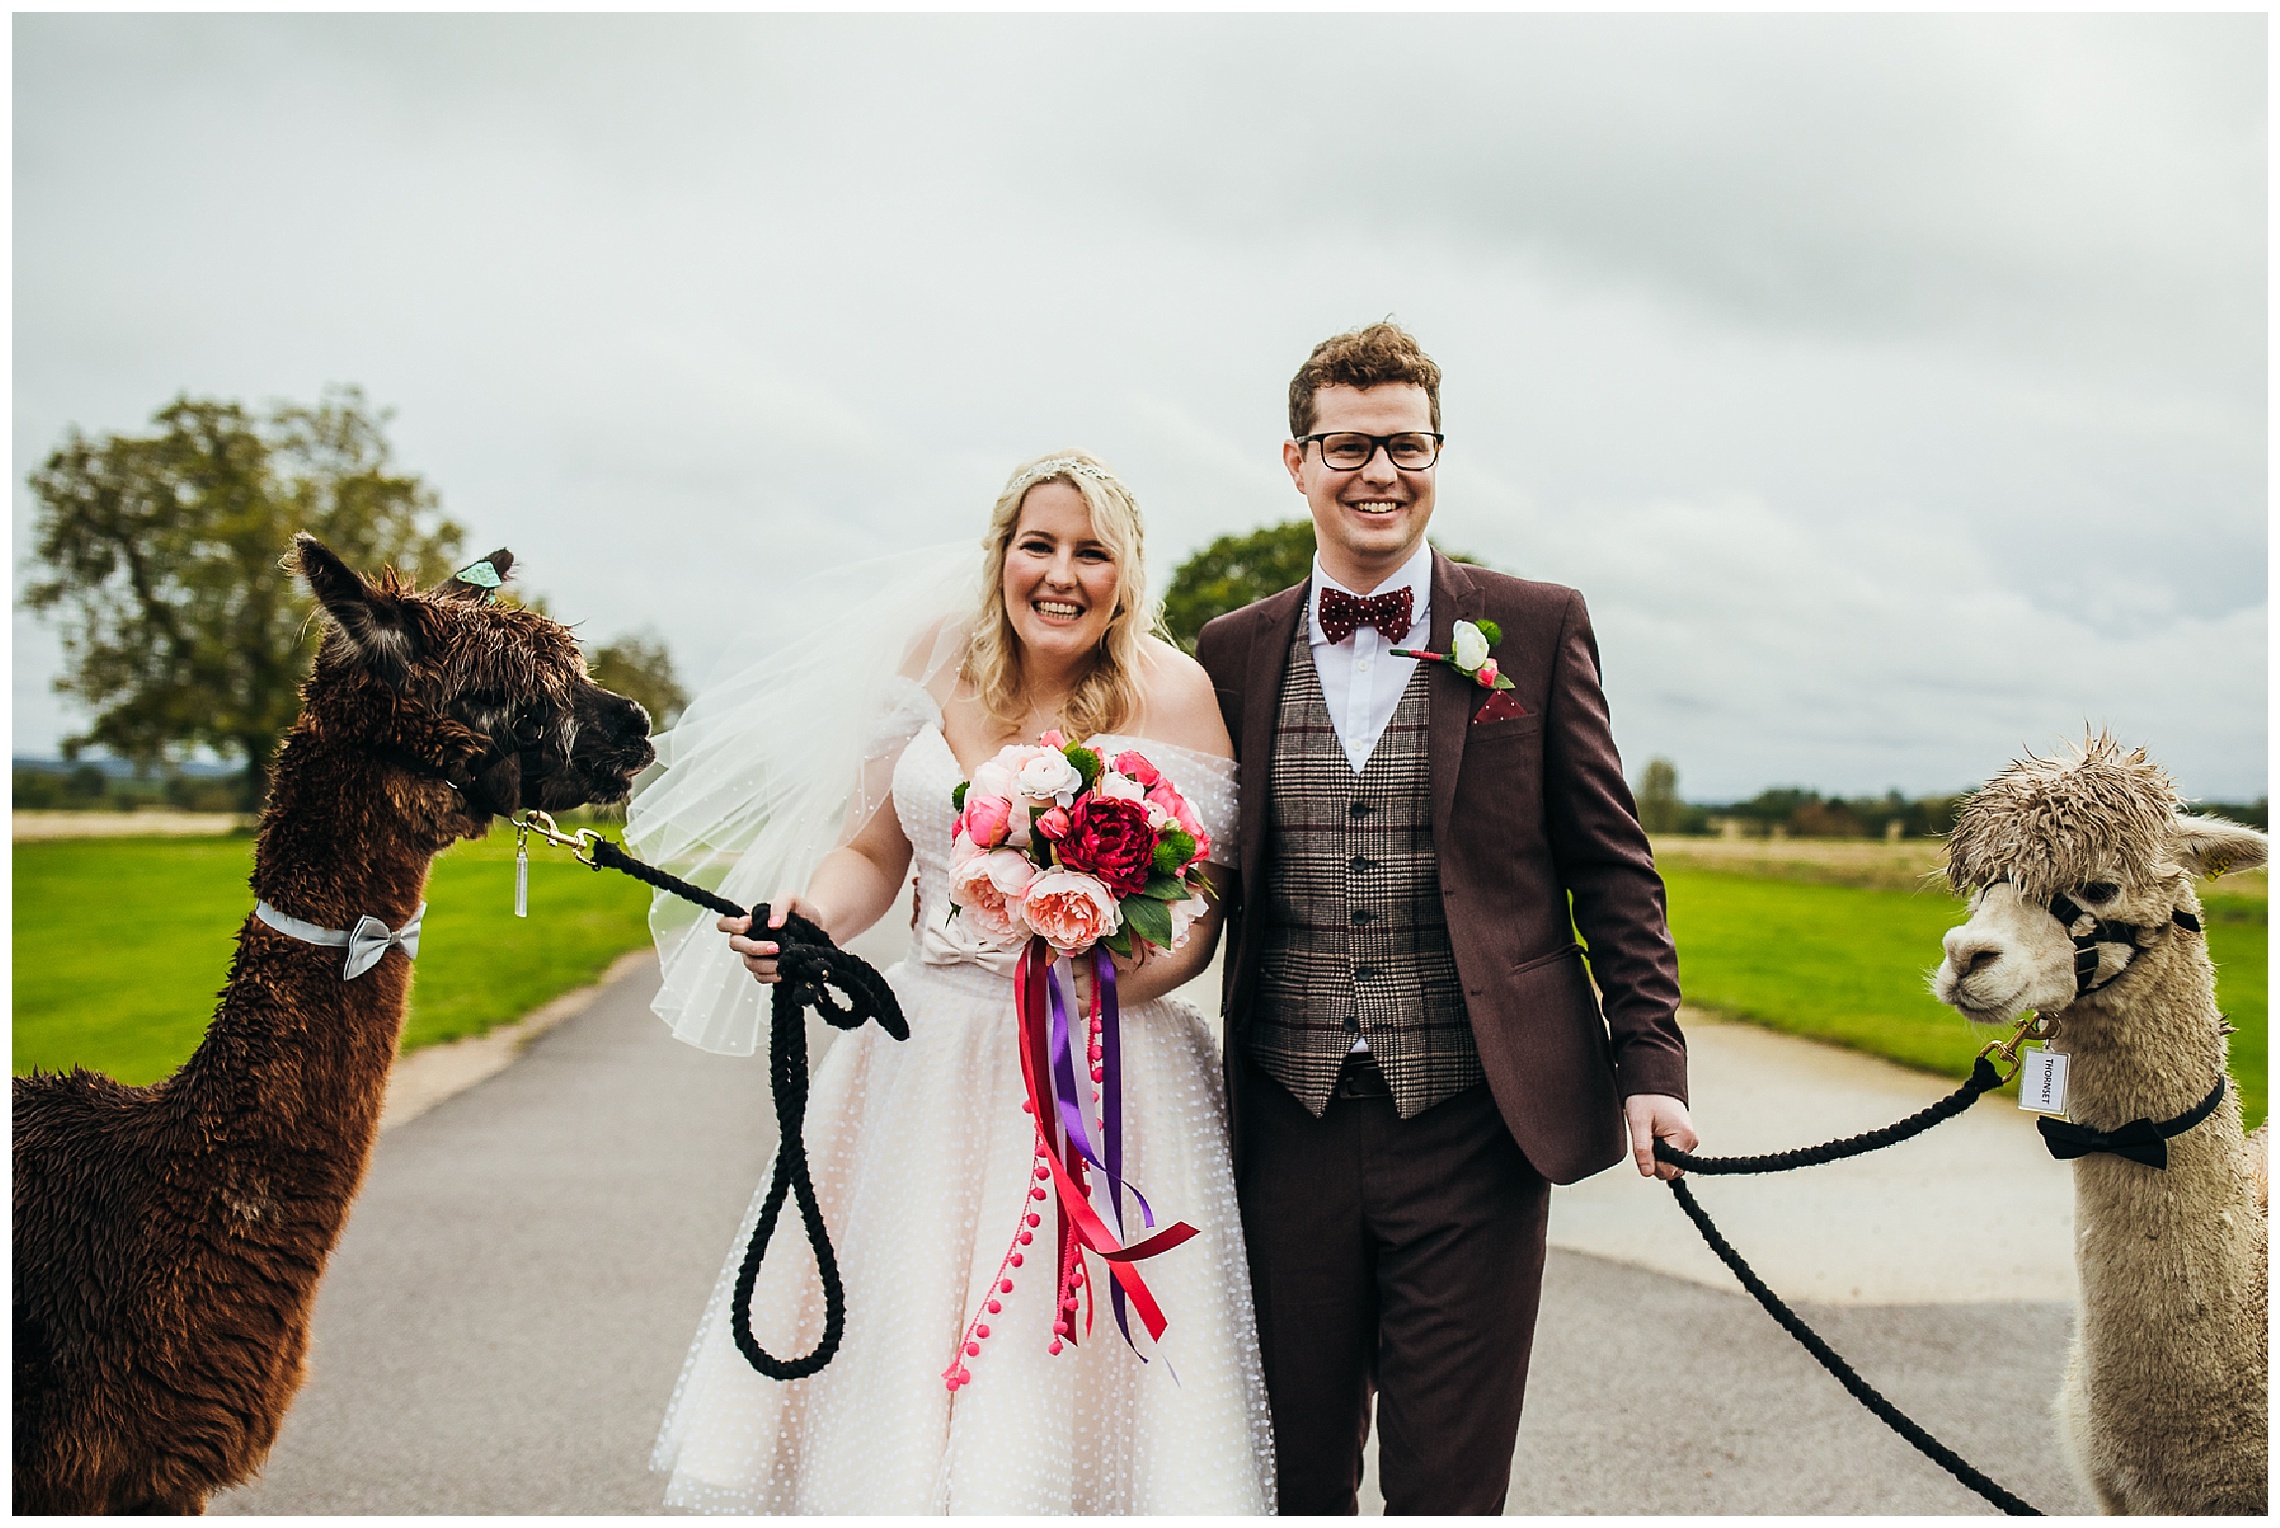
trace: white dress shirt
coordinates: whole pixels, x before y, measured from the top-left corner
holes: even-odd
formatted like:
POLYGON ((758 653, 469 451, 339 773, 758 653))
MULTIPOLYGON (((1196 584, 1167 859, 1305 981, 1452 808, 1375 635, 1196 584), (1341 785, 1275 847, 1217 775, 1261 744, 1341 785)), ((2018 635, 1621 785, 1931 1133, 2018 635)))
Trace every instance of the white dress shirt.
POLYGON ((1308 593, 1309 643, 1330 716, 1346 756, 1357 775, 1362 771, 1388 723, 1419 660, 1389 656, 1392 647, 1426 648, 1430 638, 1431 550, 1422 541, 1413 557, 1388 580, 1370 592, 1370 598, 1410 587, 1412 624, 1401 641, 1388 640, 1373 626, 1361 626, 1344 643, 1329 643, 1320 618, 1320 591, 1330 587, 1361 597, 1326 574, 1317 552, 1308 593))

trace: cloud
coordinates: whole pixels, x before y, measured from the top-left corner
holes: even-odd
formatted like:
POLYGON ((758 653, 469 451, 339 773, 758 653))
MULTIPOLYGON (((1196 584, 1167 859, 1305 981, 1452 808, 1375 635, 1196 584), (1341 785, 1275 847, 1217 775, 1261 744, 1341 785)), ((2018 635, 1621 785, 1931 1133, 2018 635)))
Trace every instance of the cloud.
MULTIPOLYGON (((1690 788, 1950 786, 2071 725, 2097 695, 2044 666, 1945 647, 1955 629, 1998 632, 1988 649, 2091 652, 2127 723, 2205 794, 2261 791, 2265 534, 2262 17, 604 17, 24 16, 16 27, 16 557, 32 509, 19 480, 67 426, 131 431, 180 389, 262 402, 352 380, 398 411, 391 437, 482 545, 513 544, 533 584, 596 637, 655 623, 693 674, 737 646, 801 568, 974 533, 1012 463, 1060 444, 1097 449, 1140 490, 1159 572, 1214 536, 1300 512, 1277 461, 1286 379, 1322 335, 1393 311, 1442 361, 1450 442, 1440 529, 1504 568, 1579 583, 1592 598, 1632 756, 1675 749, 1690 788), (1385 98, 1356 100, 1357 60, 1385 98)), ((17 615, 16 745, 43 750, 69 719, 43 691, 54 643, 17 615)))

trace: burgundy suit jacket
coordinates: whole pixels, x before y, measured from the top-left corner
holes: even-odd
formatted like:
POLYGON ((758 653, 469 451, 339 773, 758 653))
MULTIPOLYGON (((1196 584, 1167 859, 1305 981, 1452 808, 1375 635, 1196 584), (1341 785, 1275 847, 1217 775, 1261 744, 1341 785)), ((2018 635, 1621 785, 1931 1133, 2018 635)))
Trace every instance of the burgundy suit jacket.
MULTIPOLYGON (((1493 619, 1503 635, 1492 651, 1526 715, 1475 723, 1472 715, 1488 694, 1444 664, 1427 665, 1432 823, 1445 916, 1481 1060, 1500 1114, 1531 1163, 1554 1183, 1574 1182, 1628 1155, 1620 1099, 1641 1092, 1686 1097, 1685 1045, 1675 1018, 1681 994, 1662 885, 1612 738, 1596 646, 1582 597, 1576 591, 1460 564, 1432 554, 1432 650, 1447 653, 1454 621, 1493 619)), ((1202 630, 1196 654, 1214 682, 1237 757, 1240 798, 1238 904, 1227 911, 1224 1006, 1230 1083, 1256 993, 1266 905, 1262 885, 1273 745, 1283 675, 1308 590, 1303 584, 1216 619, 1202 630)))

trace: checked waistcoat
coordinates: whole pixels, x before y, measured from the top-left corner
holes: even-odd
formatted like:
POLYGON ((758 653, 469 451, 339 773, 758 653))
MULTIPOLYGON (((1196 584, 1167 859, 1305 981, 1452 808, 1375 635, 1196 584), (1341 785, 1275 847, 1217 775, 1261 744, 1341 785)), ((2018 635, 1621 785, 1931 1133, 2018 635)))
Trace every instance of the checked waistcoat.
POLYGON ((1365 1039, 1404 1119, 1484 1080, 1443 911, 1432 832, 1428 758, 1428 666, 1419 664, 1364 769, 1357 776, 1338 740, 1312 656, 1306 622, 1300 621, 1287 660, 1270 779, 1265 895, 1268 901, 1257 997, 1245 1033, 1245 1053, 1319 1118, 1328 1106, 1340 1070, 1357 1037, 1365 1039))

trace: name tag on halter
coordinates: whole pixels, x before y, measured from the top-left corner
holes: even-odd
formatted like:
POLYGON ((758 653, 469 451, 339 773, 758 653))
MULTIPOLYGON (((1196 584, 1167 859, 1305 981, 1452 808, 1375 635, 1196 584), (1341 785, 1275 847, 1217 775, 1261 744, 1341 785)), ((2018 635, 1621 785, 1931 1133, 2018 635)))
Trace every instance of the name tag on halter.
POLYGON ((2030 1047, 2023 1051, 2019 1082, 2018 1107, 2043 1114, 2062 1115, 2066 1107, 2068 1056, 2043 1049, 2030 1047))

